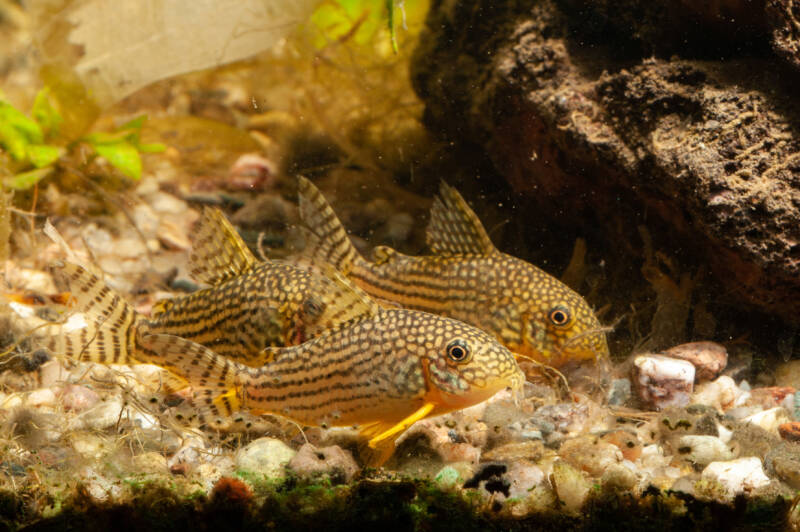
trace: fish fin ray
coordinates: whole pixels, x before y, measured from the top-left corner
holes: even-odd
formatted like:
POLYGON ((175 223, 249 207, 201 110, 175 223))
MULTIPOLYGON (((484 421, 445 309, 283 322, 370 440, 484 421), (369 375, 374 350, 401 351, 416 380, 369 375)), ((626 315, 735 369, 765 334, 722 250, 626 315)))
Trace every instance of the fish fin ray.
POLYGON ((300 176, 298 180, 298 196, 300 217, 312 234, 307 236, 307 244, 303 254, 316 262, 326 262, 331 264, 338 270, 347 275, 355 262, 362 257, 355 248, 346 231, 330 205, 316 186, 307 178, 300 176))
POLYGON ((107 364, 126 364, 135 363, 138 358, 134 339, 138 326, 143 321, 130 304, 98 277, 82 267, 72 263, 56 261, 48 267, 57 284, 69 288, 76 312, 83 312, 83 323, 68 321, 62 324, 60 334, 51 336, 46 347, 53 353, 65 355, 71 359, 107 364))
POLYGON ((404 431, 414 423, 428 416, 434 409, 436 405, 433 403, 425 403, 423 406, 410 415, 399 422, 394 424, 373 436, 369 440, 368 445, 373 448, 378 448, 384 442, 388 440, 394 441, 397 434, 404 431))
POLYGON ((367 466, 376 468, 385 464, 393 454, 396 448, 394 440, 387 440, 383 442, 377 447, 370 447, 366 440, 357 445, 358 455, 362 462, 367 466))
POLYGON ((306 337, 310 338, 319 335, 324 331, 348 323, 376 317, 381 311, 381 305, 338 271, 330 263, 312 264, 308 258, 298 261, 298 267, 306 269, 312 276, 312 283, 314 287, 311 291, 311 295, 304 304, 303 318, 304 322, 306 337), (307 308, 313 303, 314 309, 307 308))
POLYGON ((415 422, 428 416, 435 407, 434 403, 425 403, 423 406, 409 416, 399 422, 376 421, 358 425, 359 433, 364 440, 359 446, 359 454, 368 466, 377 467, 385 463, 395 450, 395 442, 397 438, 397 434, 402 432, 415 422))
POLYGON ((258 262, 255 257, 232 225, 218 208, 206 207, 200 218, 193 243, 189 266, 191 277, 196 280, 213 286, 247 272, 258 262))
POLYGON ((439 194, 435 199, 431 209, 429 224, 426 231, 426 237, 427 243, 433 253, 440 255, 487 255, 497 252, 478 217, 456 189, 442 181, 439 194))
POLYGON ((224 420, 230 417, 243 406, 240 376, 244 366, 213 352, 205 346, 177 336, 165 334, 148 334, 142 336, 143 356, 147 361, 164 367, 186 380, 193 389, 193 400, 200 419, 205 423, 216 426, 224 424, 224 420))

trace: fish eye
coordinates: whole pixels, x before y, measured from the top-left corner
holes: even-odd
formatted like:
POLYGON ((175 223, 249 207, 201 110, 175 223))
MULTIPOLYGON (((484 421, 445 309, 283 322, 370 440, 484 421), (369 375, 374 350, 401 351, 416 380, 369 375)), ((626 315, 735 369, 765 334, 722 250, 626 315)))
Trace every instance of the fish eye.
POLYGON ((460 363, 468 361, 470 357, 470 350, 466 342, 460 339, 456 339, 449 343, 446 350, 449 357, 454 361, 460 363))
POLYGON ((550 320, 554 325, 559 326, 563 326, 567 324, 570 320, 570 315, 569 311, 565 307, 557 306, 551 310, 548 316, 550 320))
POLYGON ((303 311, 306 316, 314 318, 318 317, 322 314, 323 308, 323 304, 314 297, 310 297, 303 302, 303 311))

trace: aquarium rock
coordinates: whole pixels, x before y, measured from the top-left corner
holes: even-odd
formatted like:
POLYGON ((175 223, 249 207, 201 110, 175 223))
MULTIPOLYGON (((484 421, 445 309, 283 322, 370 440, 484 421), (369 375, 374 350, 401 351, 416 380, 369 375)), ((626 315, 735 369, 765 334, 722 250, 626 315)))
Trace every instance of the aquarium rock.
POLYGON ((285 467, 297 453, 281 441, 273 438, 263 437, 252 442, 238 451, 235 458, 237 468, 247 472, 262 475, 268 478, 279 478, 285 476, 285 467))
POLYGON ((704 467, 713 462, 718 462, 731 460, 736 457, 736 453, 731 448, 718 437, 706 435, 687 435, 679 437, 674 446, 677 455, 694 465, 700 467, 704 467))
POLYGON ((702 472, 702 478, 717 481, 724 487, 730 497, 768 485, 771 480, 766 476, 760 457, 746 457, 728 461, 719 461, 710 463, 702 472))
POLYGON ((633 364, 633 380, 638 396, 642 403, 659 411, 670 406, 684 406, 688 404, 693 390, 695 374, 695 367, 689 362, 664 356, 651 354, 635 357, 633 364))
POLYGON ((288 463, 288 468, 303 476, 309 476, 317 474, 324 474, 330 476, 340 475, 344 482, 351 481, 360 469, 353 458, 352 454, 338 446, 320 447, 307 443, 301 447, 288 463))
POLYGON ((714 342, 703 341, 681 344, 664 351, 663 355, 688 361, 694 365, 696 370, 695 377, 698 382, 713 380, 720 375, 727 365, 728 355, 725 347, 714 342))

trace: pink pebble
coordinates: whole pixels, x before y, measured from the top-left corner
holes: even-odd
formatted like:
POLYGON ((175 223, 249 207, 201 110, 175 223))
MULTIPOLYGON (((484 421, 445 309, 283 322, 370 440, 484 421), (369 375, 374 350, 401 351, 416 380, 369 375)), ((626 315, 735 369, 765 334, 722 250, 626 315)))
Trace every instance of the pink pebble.
POLYGON ((62 389, 60 399, 62 404, 66 410, 82 411, 96 404, 100 399, 97 393, 90 389, 82 385, 68 384, 62 389))

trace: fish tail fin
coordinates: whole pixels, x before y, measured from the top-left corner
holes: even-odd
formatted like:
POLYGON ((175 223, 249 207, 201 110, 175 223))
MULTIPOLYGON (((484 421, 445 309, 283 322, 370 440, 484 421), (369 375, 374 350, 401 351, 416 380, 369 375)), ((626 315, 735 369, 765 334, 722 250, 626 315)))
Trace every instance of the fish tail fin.
POLYGON ((181 337, 164 334, 149 334, 141 336, 142 358, 147 362, 156 363, 187 380, 193 389, 193 399, 199 420, 209 426, 223 426, 243 405, 242 391, 243 377, 247 372, 245 367, 225 357, 221 356, 204 346, 181 337))
POLYGON ((344 228, 330 205, 319 190, 310 180, 301 176, 298 180, 298 193, 300 214, 301 218, 313 235, 308 239, 304 255, 316 262, 328 262, 347 276, 355 262, 364 260, 353 245, 344 228))
POLYGON ((137 362, 135 339, 138 325, 142 322, 141 316, 116 292, 94 274, 75 264, 57 261, 50 268, 52 274, 57 283, 69 288, 75 309, 83 315, 74 315, 62 325, 60 334, 50 337, 46 346, 52 353, 65 355, 71 359, 107 364, 128 364, 137 362))

